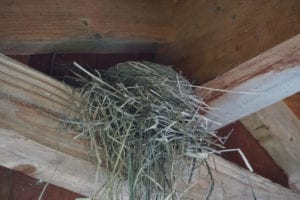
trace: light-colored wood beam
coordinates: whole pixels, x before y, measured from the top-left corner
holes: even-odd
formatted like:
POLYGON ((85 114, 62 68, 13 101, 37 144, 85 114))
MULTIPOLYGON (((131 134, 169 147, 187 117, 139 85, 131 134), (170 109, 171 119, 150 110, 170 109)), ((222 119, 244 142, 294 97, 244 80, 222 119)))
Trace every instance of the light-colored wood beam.
MULTIPOLYGON (((34 177, 70 190, 81 194, 88 195, 93 194, 96 187, 95 182, 96 166, 87 161, 62 153, 58 150, 53 149, 29 139, 18 132, 11 130, 5 129, 1 127, 0 130, 0 154, 1 152, 0 162, 2 166, 20 171, 34 177)), ((56 143, 60 146, 60 138, 57 137, 56 143)), ((105 183, 103 179, 99 181, 99 186, 105 183)), ((44 131, 42 128, 40 131, 44 131)))
POLYGON ((210 119, 222 123, 219 125, 213 123, 213 128, 216 129, 238 120, 246 116, 242 121, 253 136, 260 141, 261 145, 267 150, 278 165, 287 173, 291 187, 298 191, 300 187, 300 176, 299 174, 300 164, 298 156, 300 151, 296 142, 300 140, 299 135, 300 126, 298 120, 284 103, 275 103, 291 95, 300 91, 300 34, 246 62, 203 85, 204 87, 213 88, 220 90, 230 90, 226 92, 209 91, 205 89, 199 89, 198 91, 214 109, 207 115, 210 119), (229 91, 238 91, 248 93, 254 92, 252 94, 233 93, 229 91))
POLYGON ((174 40, 174 30, 171 23, 172 17, 171 1, 156 2, 138 1, 131 0, 127 1, 96 0, 86 1, 80 1, 64 0, 55 2, 51 1, 44 1, 30 0, 25 3, 21 0, 13 1, 6 0, 1 1, 0 14, 1 12, 0 25, 1 29, 0 36, 0 52, 13 55, 22 54, 63 53, 117 53, 154 52, 157 44, 167 43, 174 40))
MULTIPOLYGON (((10 66, 10 78, 6 79, 1 75, 1 97, 0 104, 1 108, 0 133, 0 164, 4 166, 26 172, 32 176, 45 180, 71 190, 87 195, 93 193, 94 189, 105 181, 105 176, 100 178, 95 186, 96 166, 85 160, 87 150, 84 142, 71 141, 72 133, 70 135, 61 132, 56 116, 64 114, 65 110, 63 107, 68 105, 68 101, 64 97, 69 91, 64 85, 42 74, 30 69, 15 61, 4 56, 0 56, 0 70, 2 75, 10 66), (23 89, 21 82, 27 89, 21 95, 6 89, 7 87, 14 88, 21 93, 23 89), (20 81, 22 72, 27 79, 20 81), (58 101, 58 96, 65 101, 58 101), (40 98, 35 98, 38 94, 40 98)), ((215 181, 215 189, 212 195, 212 199, 253 199, 253 190, 255 195, 259 199, 299 199, 300 195, 267 180, 220 158, 215 156, 211 156, 209 161, 215 181)), ((185 193, 185 196, 194 199, 200 199, 205 198, 210 183, 210 179, 206 172, 196 170, 193 181, 192 180, 193 187, 185 193)), ((187 186, 184 181, 179 183, 178 190, 181 191, 187 186)), ((126 190, 124 187, 124 192, 126 195, 126 190)))
MULTIPOLYGON (((100 176, 96 185, 95 182, 96 167, 91 163, 52 149, 31 140, 13 131, 0 128, 0 154, 1 152, 0 162, 3 166, 25 172, 29 175, 82 194, 87 195, 92 195, 96 189, 105 183, 105 176, 100 176)), ((300 194, 295 193, 279 185, 273 183, 268 180, 246 170, 220 158, 212 155, 209 160, 209 164, 213 173, 215 186, 212 194, 211 199, 220 199, 224 200, 239 199, 254 199, 254 195, 257 199, 272 200, 277 200, 286 199, 295 200, 300 198, 300 194)), ((191 184, 194 186, 184 194, 185 198, 198 200, 206 198, 207 192, 210 185, 210 180, 205 171, 203 175, 203 168, 200 176, 200 170, 195 172, 193 180, 191 184)), ((190 185, 182 181, 178 186, 181 191, 190 185)), ((126 188, 123 188, 124 199, 128 199, 126 188)))
POLYGON ((64 144, 71 143, 72 139, 75 136, 71 133, 69 134, 60 133, 64 130, 57 131, 62 128, 61 123, 59 120, 61 117, 72 113, 69 109, 71 101, 70 94, 72 89, 66 85, 59 82, 52 78, 32 69, 25 65, 5 56, 0 53, 0 119, 1 127, 15 130, 22 133, 23 135, 40 143, 70 154, 76 154, 77 156, 86 157, 86 149, 82 151, 76 147, 76 144, 84 143, 84 141, 80 141, 72 142, 73 146, 64 144))
POLYGON ((275 161, 287 174, 289 178, 289 184, 292 189, 300 191, 300 125, 300 121, 283 101, 281 101, 259 111, 240 120, 243 124, 249 131, 269 153, 275 161))
POLYGON ((229 90, 229 92, 224 92, 212 91, 205 89, 199 89, 197 92, 214 109, 209 112, 208 117, 213 120, 221 123, 221 125, 212 125, 215 129, 233 122, 285 98, 295 93, 300 91, 300 34, 286 41, 227 72, 204 84, 203 87, 212 88, 219 90, 229 90), (243 92, 241 93, 234 93, 234 91, 243 92), (254 93, 252 94, 241 94, 246 93, 254 93))

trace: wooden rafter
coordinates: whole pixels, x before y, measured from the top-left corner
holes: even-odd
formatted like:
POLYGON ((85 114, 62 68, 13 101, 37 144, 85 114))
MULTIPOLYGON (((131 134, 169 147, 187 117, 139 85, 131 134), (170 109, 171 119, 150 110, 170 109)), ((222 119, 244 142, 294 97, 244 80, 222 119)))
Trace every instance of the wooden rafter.
POLYGON ((214 128, 219 128, 242 118, 259 110, 283 99, 295 93, 300 91, 300 34, 290 39, 263 53, 210 81, 202 86, 206 88, 213 88, 217 90, 226 90, 229 92, 212 91, 205 89, 199 89, 198 94, 202 97, 204 97, 206 101, 215 110, 210 111, 208 117, 213 120, 221 123, 221 125, 214 124, 214 128), (242 94, 244 93, 252 93, 250 94, 242 94))
POLYGON ((209 92, 204 89, 197 90, 201 96, 205 96, 208 103, 216 109, 209 113, 209 118, 221 123, 220 125, 214 124, 215 129, 241 119, 242 122, 250 132, 270 154, 275 161, 285 172, 289 177, 289 181, 292 188, 299 191, 300 175, 300 164, 298 156, 300 151, 297 145, 299 138, 300 122, 283 102, 275 104, 273 104, 291 95, 300 91, 300 34, 246 62, 211 81, 203 85, 203 87, 213 88, 221 90, 228 90, 228 92, 209 92), (233 93, 230 91, 238 91, 242 93, 233 93), (242 94, 249 92, 254 94, 242 94), (291 138, 296 141, 290 141, 291 138))
MULTIPOLYGON (((100 177, 98 184, 95 187, 95 181, 96 167, 90 163, 81 159, 65 154, 47 147, 31 140, 23 136, 18 132, 0 128, 0 151, 1 155, 0 160, 1 165, 9 168, 30 171, 29 175, 68 189, 84 195, 92 195, 95 189, 104 183, 105 178, 100 177)), ((212 157, 209 159, 209 163, 212 167, 212 172, 215 180, 215 188, 211 199, 254 199, 253 192, 257 199, 290 199, 294 200, 299 199, 300 195, 278 185, 273 183, 268 180, 235 165, 218 157, 212 157)), ((186 192, 185 196, 196 200, 201 199, 205 199, 210 183, 209 177, 205 176, 200 177, 195 174, 192 184, 196 184, 190 190, 186 192)), ((187 183, 180 183, 178 189, 187 187, 187 183)), ((126 188, 123 192, 126 194, 126 188)))

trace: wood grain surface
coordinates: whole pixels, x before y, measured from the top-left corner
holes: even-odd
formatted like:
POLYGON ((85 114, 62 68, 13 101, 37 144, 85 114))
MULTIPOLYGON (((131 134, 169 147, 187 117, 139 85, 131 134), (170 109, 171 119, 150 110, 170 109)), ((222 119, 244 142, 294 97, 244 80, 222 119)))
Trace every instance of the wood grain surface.
POLYGON ((289 0, 285 1, 277 0, 263 0, 247 1, 241 0, 225 1, 213 0, 209 1, 201 0, 179 0, 174 2, 174 18, 177 35, 176 41, 165 46, 159 49, 158 61, 168 64, 174 65, 184 72, 186 76, 197 84, 202 84, 231 69, 288 39, 300 33, 300 1, 296 0, 289 0))
MULTIPOLYGON (((95 191, 93 190, 106 181, 105 176, 98 179, 99 182, 95 185, 96 166, 91 163, 81 159, 84 157, 86 150, 84 143, 63 142, 62 146, 61 141, 62 136, 57 128, 57 133, 51 132, 48 137, 58 138, 45 143, 43 140, 37 140, 35 135, 41 134, 32 130, 31 125, 43 132, 45 127, 47 129, 52 122, 45 123, 44 120, 28 120, 28 118, 4 118, 1 122, 0 146, 1 154, 0 161, 1 165, 14 169, 25 169, 30 175, 69 189, 85 195, 89 195, 95 191), (5 124, 14 119, 16 123, 22 123, 28 125, 18 126, 8 126, 5 124), (24 134, 27 130, 31 134, 24 134), (76 147, 76 151, 72 151, 73 147, 76 147), (57 146, 61 148, 52 148, 57 146)), ((257 198, 272 199, 300 199, 299 195, 262 177, 241 168, 218 157, 212 156, 210 162, 215 179, 215 190, 212 199, 230 199, 253 198, 253 189, 257 198)), ((29 106, 27 112, 33 111, 35 114, 35 119, 43 118, 43 114, 39 108, 37 112, 33 110, 44 106, 43 112, 52 111, 59 112, 63 114, 63 110, 58 109, 62 104, 54 104, 42 103, 57 99, 58 94, 48 96, 48 98, 34 99, 36 98, 24 98, 32 95, 29 89, 25 96, 19 96, 14 93, 10 94, 9 98, 3 97, 1 101, 6 108, 5 112, 8 116, 12 116, 19 112, 23 112, 17 100, 25 102, 29 106), (48 104, 52 106, 47 108, 48 104)), ((196 174, 192 184, 194 184, 189 191, 185 193, 185 196, 193 199, 200 199, 205 198, 210 181, 206 171, 201 170, 196 174)), ((51 81, 47 88, 42 87, 42 94, 48 90, 53 86, 59 87, 59 91, 63 92, 67 88, 59 84, 55 81, 49 79, 44 75, 25 67, 24 71, 28 76, 27 82, 33 85, 40 80, 51 81), (28 75, 33 74, 33 76, 28 75)), ((22 67, 20 63, 7 58, 7 62, 3 62, 12 66, 11 70, 16 70, 15 74, 18 78, 22 67)), ((183 181, 178 186, 178 191, 183 191, 187 184, 183 181)), ((5 87, 6 82, 2 82, 0 86, 5 87)), ((5 61, 7 57, 1 56, 5 61)), ((126 189, 124 188, 124 194, 126 194, 126 189)), ((8 70, 4 66, 3 70, 8 70)))
POLYGON ((282 101, 281 101, 259 111, 253 114, 242 119, 241 121, 244 125, 272 157, 281 168, 285 171, 289 178, 289 183, 290 187, 296 191, 300 192, 300 145, 299 147, 300 139, 300 121, 297 117, 287 105, 282 101))
POLYGON ((25 3, 21 0, 12 1, 8 0, 2 0, 0 10, 0 52, 8 54, 36 54, 57 52, 64 53, 69 53, 73 52, 82 53, 97 53, 144 52, 153 52, 157 43, 166 43, 174 40, 174 30, 172 26, 172 9, 170 9, 171 1, 141 1, 99 0, 84 1, 78 0, 46 1, 30 0, 25 3))
MULTIPOLYGON (((282 43, 240 65, 229 71, 202 85, 204 87, 213 89, 198 89, 198 94, 214 109, 209 112, 208 115, 212 120, 219 122, 222 126, 231 123, 283 99, 300 91, 300 34, 282 43)), ((213 128, 221 125, 216 124, 212 124, 213 128)))

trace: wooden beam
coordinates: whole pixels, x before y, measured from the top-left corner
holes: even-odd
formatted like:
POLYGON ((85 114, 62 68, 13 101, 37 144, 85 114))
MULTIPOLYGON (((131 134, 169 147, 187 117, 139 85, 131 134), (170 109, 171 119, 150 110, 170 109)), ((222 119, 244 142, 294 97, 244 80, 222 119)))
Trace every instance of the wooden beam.
POLYGON ((72 90, 67 86, 59 82, 52 78, 32 69, 27 66, 8 57, 0 53, 0 60, 1 70, 0 79, 1 83, 0 88, 2 93, 20 100, 27 103, 32 104, 42 109, 46 109, 50 112, 57 113, 63 113, 66 109, 70 103, 69 95, 72 90))
MULTIPOLYGON (((30 169, 28 174, 32 176, 79 193, 86 195, 92 195, 95 189, 99 188, 106 180, 105 176, 99 178, 99 182, 95 185, 96 166, 86 161, 68 155, 52 149, 28 139, 16 132, 0 128, 0 151, 1 155, 0 160, 1 165, 13 169, 30 169)), ((266 179, 252 173, 218 157, 214 156, 209 158, 209 163, 212 168, 212 172, 214 177, 215 187, 211 199, 222 199, 226 200, 237 199, 253 199, 255 194, 256 199, 264 199, 269 200, 278 199, 299 199, 300 195, 278 185, 273 183, 266 179)), ((189 191, 185 193, 185 197, 196 200, 201 199, 205 199, 210 184, 210 180, 202 169, 195 172, 192 186, 189 191)), ((191 186, 184 182, 179 183, 179 189, 191 186)), ((126 188, 123 187, 124 199, 129 199, 126 196, 126 188)))
MULTIPOLYGON (((1 88, 0 111, 1 115, 0 126, 0 164, 7 167, 20 170, 29 169, 24 171, 33 176, 58 185, 65 188, 87 195, 91 195, 95 189, 105 182, 105 175, 101 176, 95 185, 96 166, 85 160, 87 151, 85 142, 71 141, 72 134, 69 135, 57 128, 59 124, 54 116, 58 114, 63 114, 65 110, 62 105, 66 106, 68 101, 57 101, 58 97, 64 97, 69 91, 64 85, 42 74, 28 68, 17 62, 2 55, 0 58, 0 69, 1 75, 5 72, 7 77, 9 67, 9 79, 4 80, 5 76, 1 76, 1 88), (9 88, 15 88, 18 93, 23 90, 21 82, 27 90, 21 95, 6 89, 9 88), (36 98, 36 89, 40 97, 36 98), (26 80, 18 80, 24 76, 26 80)), ((209 162, 214 176, 215 188, 212 199, 230 199, 253 198, 253 191, 257 198, 262 199, 299 199, 300 195, 245 170, 216 156, 211 156, 209 162)), ((209 187, 210 179, 204 170, 196 170, 194 178, 192 182, 193 186, 184 195, 193 199, 200 199, 206 196, 209 187)), ((178 191, 183 191, 187 184, 183 181, 178 184, 178 191)), ((123 188, 124 193, 126 197, 126 188, 123 188)))
POLYGON ((57 131, 61 123, 58 119, 67 114, 71 114, 71 112, 68 108, 71 102, 70 97, 71 88, 59 82, 52 78, 32 69, 21 63, 0 54, 0 121, 1 127, 12 129, 21 133, 28 138, 32 139, 40 143, 70 154, 78 156, 84 154, 82 157, 86 158, 87 155, 86 150, 88 149, 81 150, 77 148, 76 144, 85 143, 82 141, 70 142, 74 136, 71 132, 70 135, 61 132, 64 130, 57 131), (42 126, 44 131, 40 131, 42 126), (71 143, 74 145, 65 145, 71 143))
MULTIPOLYGON (((0 143, 0 150, 1 156, 0 161, 1 165, 11 169, 15 169, 42 180, 62 187, 78 193, 88 195, 93 194, 96 187, 95 182, 96 166, 89 162, 69 155, 65 154, 29 139, 18 132, 1 128, 0 133, 1 142, 0 143)), ((101 179, 98 184, 104 184, 104 179, 101 179)), ((56 139, 59 146, 59 138, 56 139)))
POLYGON ((300 121, 294 114, 287 105, 283 102, 279 102, 261 110, 251 115, 241 119, 241 122, 268 152, 275 161, 285 172, 289 177, 289 181, 290 187, 295 190, 300 191, 300 136, 299 132, 300 130, 300 121))
POLYGON ((218 128, 240 119, 265 107, 281 100, 295 93, 300 91, 300 34, 290 39, 250 60, 227 72, 211 81, 208 82, 202 86, 208 88, 213 88, 219 90, 228 90, 233 92, 228 92, 210 91, 206 89, 200 89, 196 92, 207 101, 207 103, 214 108, 208 115, 209 118, 213 120, 221 123, 221 125, 213 124, 213 128, 217 129, 218 128), (254 93, 257 94, 242 94, 238 92, 254 93), (239 91, 236 93, 233 91, 239 91))
MULTIPOLYGON (((218 130, 218 136, 223 137, 228 136, 228 133, 231 133, 230 137, 226 141, 224 145, 226 149, 240 149, 243 153, 252 167, 254 172, 262 176, 271 180, 272 181, 282 185, 285 187, 289 187, 288 175, 284 171, 274 160, 262 145, 253 137, 248 129, 239 121, 237 121, 218 130)), ((229 153, 223 153, 221 154, 224 159, 231 161, 237 164, 246 168, 245 162, 238 152, 231 152, 229 153)))
POLYGON ((51 53, 55 52, 62 53, 117 53, 153 52, 157 44, 169 42, 174 40, 174 32, 171 21, 172 17, 171 1, 156 2, 136 1, 132 0, 126 1, 95 0, 87 1, 78 1, 64 0, 55 2, 51 1, 47 1, 43 2, 35 0, 30 0, 25 3, 21 0, 13 1, 5 0, 1 2, 0 13, 1 13, 0 24, 1 29, 0 36, 0 52, 7 54, 32 54, 51 53))
MULTIPOLYGON (((37 143, 27 138, 33 138, 23 133, 29 131, 24 128, 19 132, 15 132, 11 130, 3 129, 0 135, 2 143, 0 145, 2 149, 0 163, 9 168, 22 170, 29 172, 28 174, 41 179, 77 192, 87 195, 92 193, 94 188, 93 179, 90 179, 92 173, 96 173, 92 165, 84 161, 75 162, 70 156, 66 156, 53 148, 53 147, 58 147, 59 151, 63 142, 62 135, 58 133, 56 134, 46 131, 52 135, 52 137, 56 135, 57 139, 52 140, 51 144, 52 149, 40 144, 41 143, 48 144, 44 142, 37 143), (74 171, 81 169, 88 169, 89 173, 74 173, 74 171), (70 181, 74 182, 78 181, 83 184, 69 184, 70 181), (56 177, 64 177, 63 180, 56 177)), ((205 185, 195 187, 192 193, 188 193, 187 195, 197 198, 199 194, 205 196, 205 192, 209 186, 209 180, 206 175, 205 178, 195 179, 200 183, 205 185)), ((49 121, 46 126, 45 123, 41 124, 32 124, 32 122, 26 122, 32 125, 37 126, 45 132, 45 130, 49 130, 49 121)), ((248 180, 244 178, 245 185, 239 185, 246 191, 249 196, 251 191, 248 184, 248 180)), ((218 169, 215 176, 217 177, 224 176, 227 182, 226 175, 222 175, 222 170, 218 163, 216 165, 218 169)), ((70 148, 75 145, 77 149, 84 148, 71 142, 64 144, 70 146, 70 148)), ((229 179, 229 182, 233 180, 232 187, 235 187, 235 178, 231 178, 234 180, 229 179)), ((35 116, 35 120, 39 118, 43 119, 43 116, 35 116)), ((228 169, 234 169, 234 164, 232 167, 229 163, 228 169)), ((72 152, 72 155, 78 155, 78 152, 72 152)), ((233 191, 232 194, 223 194, 226 195, 237 195, 233 191)), ((33 132, 32 134, 36 135, 41 134, 33 132)), ((220 188, 217 190, 227 191, 221 188, 220 188)), ((212 161, 210 166, 214 166, 212 161)), ((103 184, 103 179, 99 184, 103 184)), ((257 183, 262 185, 262 181, 257 183)), ((267 195, 262 192, 262 196, 267 195)), ((19 110, 18 112, 23 112, 23 110, 19 110)), ((0 126, 4 126, 2 122, 0 126)), ((46 136, 44 140, 48 140, 46 136)), ((258 190, 259 194, 262 191, 258 190)), ((238 172, 239 168, 236 169, 238 172)))
POLYGON ((281 103, 273 105, 269 108, 264 108, 300 91, 300 34, 246 62, 211 81, 202 86, 224 90, 250 92, 262 93, 260 94, 246 94, 226 92, 209 91, 202 89, 198 90, 199 95, 204 96, 207 102, 214 108, 207 116, 211 119, 221 123, 221 125, 213 124, 212 128, 216 129, 238 120, 246 116, 242 121, 243 123, 252 134, 270 154, 277 164, 287 173, 291 187, 298 191, 300 187, 300 179, 299 170, 300 164, 298 156, 300 151, 297 146, 300 128, 298 119, 292 113, 285 104, 281 103), (289 139, 295 140, 295 143, 289 139))

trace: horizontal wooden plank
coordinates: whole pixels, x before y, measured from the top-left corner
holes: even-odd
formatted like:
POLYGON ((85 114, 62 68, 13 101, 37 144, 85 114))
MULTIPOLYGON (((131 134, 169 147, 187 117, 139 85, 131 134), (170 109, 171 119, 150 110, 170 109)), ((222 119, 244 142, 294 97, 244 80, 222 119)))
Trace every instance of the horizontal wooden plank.
POLYGON ((33 70, 27 66, 8 57, 0 53, 0 65, 1 69, 0 78, 1 83, 0 86, 1 92, 9 96, 11 96, 30 104, 33 104, 39 108, 46 109, 51 112, 58 113, 62 113, 67 110, 65 109, 70 103, 69 95, 72 90, 67 86, 61 83, 50 77, 46 76, 41 73, 37 71, 33 70))
POLYGON ((74 136, 71 132, 68 134, 62 133, 64 130, 59 119, 67 114, 71 116, 71 112, 68 108, 72 102, 70 96, 71 88, 66 85, 59 82, 52 78, 32 69, 25 65, 5 56, 0 54, 0 126, 12 129, 21 133, 28 138, 32 139, 53 148, 74 155, 75 154, 79 155, 84 154, 82 157, 87 158, 86 149, 82 151, 76 147, 76 145, 84 142, 79 140, 71 142, 74 136), (72 143, 72 145, 65 145, 65 143, 72 143))
MULTIPOLYGON (((95 182, 96 167, 90 163, 62 153, 28 139, 15 132, 0 128, 0 164, 8 168, 17 169, 21 166, 30 166, 32 169, 29 175, 85 195, 90 195, 100 186, 105 183, 106 177, 100 177, 97 186, 95 182)), ((226 200, 235 199, 254 199, 254 194, 257 199, 288 199, 295 200, 300 198, 300 194, 293 193, 289 190, 271 182, 270 181, 252 173, 218 157, 212 156, 209 161, 214 178, 215 186, 211 199, 222 199, 226 200)), ((189 191, 185 193, 185 197, 192 199, 205 199, 210 183, 209 177, 204 173, 208 173, 204 169, 196 170, 192 183, 194 185, 189 191)), ((177 185, 182 188, 188 187, 188 184, 182 182, 177 185)), ((124 199, 129 199, 126 196, 126 188, 123 188, 124 199)))
POLYGON ((213 128, 217 129, 217 128, 238 120, 267 106, 279 101, 295 93, 300 91, 300 34, 290 39, 250 60, 219 76, 213 80, 201 85, 206 88, 212 88, 216 89, 215 91, 204 89, 198 89, 197 93, 204 98, 207 103, 214 109, 209 112, 208 117, 213 120, 221 123, 221 125, 213 124, 213 128), (228 90, 228 92, 223 92, 220 90, 228 90))
POLYGON ((101 54, 122 53, 142 53, 155 52, 157 45, 155 41, 147 41, 147 39, 143 40, 125 39, 103 38, 101 39, 64 39, 60 40, 26 41, 0 41, 0 52, 9 55, 27 55, 36 54, 59 53, 97 53, 101 54))
POLYGON ((289 108, 284 102, 278 102, 253 114, 241 119, 241 121, 243 124, 259 142, 269 153, 276 162, 285 172, 289 177, 289 181, 290 187, 297 191, 300 191, 300 133, 300 121, 289 108))
POLYGON ((31 166, 26 165, 22 165, 17 168, 18 171, 6 168, 7 167, 0 166, 0 199, 3 200, 15 199, 30 200, 38 200, 43 192, 43 194, 41 199, 46 200, 58 199, 67 200, 76 200, 76 198, 84 197, 81 195, 67 190, 32 177, 25 174, 32 170, 31 166), (44 194, 43 191, 44 189, 44 194))
POLYGON ((61 123, 58 119, 59 116, 53 114, 34 106, 25 103, 11 97, 10 98, 0 92, 0 127, 10 129, 18 132, 29 139, 36 141, 42 144, 69 154, 86 159, 88 159, 87 147, 85 148, 77 148, 85 144, 85 141, 81 140, 73 141, 74 133, 64 130, 64 129, 61 123))
POLYGON ((268 199, 290 199, 299 198, 299 194, 291 192, 291 191, 284 188, 277 184, 275 184, 266 179, 252 173, 216 156, 212 156, 210 160, 210 165, 215 167, 213 172, 215 177, 216 187, 214 193, 215 197, 212 197, 212 199, 268 199))
POLYGON ((57 52, 62 53, 110 53, 133 52, 150 52, 154 50, 156 44, 169 42, 174 40, 174 30, 171 23, 172 17, 172 11, 170 8, 172 1, 155 2, 139 1, 130 0, 125 2, 116 0, 104 0, 80 1, 64 0, 55 2, 51 1, 42 2, 36 0, 32 0, 25 2, 20 0, 14 1, 5 0, 1 2, 0 13, 0 26, 2 31, 0 33, 0 52, 7 54, 36 54, 57 52))
MULTIPOLYGON (((0 133, 1 140, 0 147, 1 156, 0 161, 1 165, 8 168, 22 171, 27 174, 42 180, 62 187, 81 194, 90 195, 94 192, 97 187, 95 184, 96 166, 91 163, 60 152, 31 140, 14 131, 1 128, 0 133), (25 168, 29 168, 32 170, 25 172, 21 166, 28 166, 25 168)), ((99 179, 99 186, 105 183, 105 179, 99 179)))

